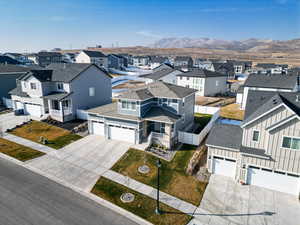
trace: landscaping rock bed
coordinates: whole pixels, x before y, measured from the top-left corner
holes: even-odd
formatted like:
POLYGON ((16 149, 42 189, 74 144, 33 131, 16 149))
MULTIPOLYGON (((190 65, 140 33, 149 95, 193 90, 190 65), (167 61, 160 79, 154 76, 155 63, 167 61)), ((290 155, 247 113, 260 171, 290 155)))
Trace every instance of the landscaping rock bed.
POLYGON ((177 151, 167 150, 163 150, 159 148, 154 147, 150 147, 146 149, 146 151, 151 153, 158 157, 159 157, 167 161, 171 161, 173 158, 176 152, 177 151))

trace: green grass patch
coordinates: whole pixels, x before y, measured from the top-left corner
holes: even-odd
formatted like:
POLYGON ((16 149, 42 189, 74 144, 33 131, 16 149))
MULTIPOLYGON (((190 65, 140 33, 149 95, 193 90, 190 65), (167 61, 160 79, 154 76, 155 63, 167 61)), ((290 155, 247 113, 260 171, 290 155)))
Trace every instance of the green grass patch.
POLYGON ((159 215, 155 214, 156 202, 155 200, 147 196, 137 192, 124 186, 105 178, 100 178, 96 184, 93 188, 91 192, 96 195, 136 215, 154 224, 163 225, 182 225, 186 224, 190 221, 192 217, 177 210, 162 203, 160 203, 160 210, 166 213, 159 215), (135 198, 133 202, 129 203, 124 203, 120 200, 120 196, 124 193, 128 192, 134 194, 135 198))
POLYGON ((0 152, 7 155, 24 162, 25 161, 39 157, 44 155, 45 153, 32 149, 22 145, 17 144, 17 143, 6 140, 7 139, 0 138, 0 152))
POLYGON ((203 128, 208 124, 212 116, 213 115, 207 114, 195 113, 194 116, 194 122, 200 125, 196 131, 194 132, 196 133, 200 133, 203 128))
MULTIPOLYGON (((196 146, 188 145, 183 145, 181 149, 176 154, 172 161, 170 162, 161 159, 162 164, 160 172, 160 189, 165 192, 195 205, 199 205, 206 187, 207 183, 200 182, 194 177, 186 174, 186 167, 196 148, 196 146)), ((152 155, 142 151, 133 149, 129 149, 123 156, 112 168, 112 170, 151 186, 156 188, 157 176, 157 172, 156 163, 158 158, 152 155), (147 174, 142 174, 138 172, 138 167, 145 164, 150 167, 150 172, 147 174)))

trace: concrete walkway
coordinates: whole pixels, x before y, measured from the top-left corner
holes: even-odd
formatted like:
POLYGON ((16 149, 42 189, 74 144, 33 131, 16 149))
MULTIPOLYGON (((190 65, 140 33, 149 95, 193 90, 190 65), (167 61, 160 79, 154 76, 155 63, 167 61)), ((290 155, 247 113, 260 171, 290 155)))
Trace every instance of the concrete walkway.
MULTIPOLYGON (((151 198, 156 199, 157 191, 156 189, 150 186, 144 184, 121 174, 113 171, 109 170, 102 174, 102 176, 115 182, 125 186, 134 190, 150 197, 151 198)), ((177 198, 161 191, 160 192, 160 202, 161 202, 167 205, 187 214, 193 215, 197 208, 198 207, 191 204, 177 198)))
POLYGON ((2 138, 6 139, 10 141, 14 142, 27 147, 34 149, 47 154, 52 152, 57 151, 57 150, 41 144, 31 141, 27 139, 22 138, 8 133, 4 133, 4 136, 2 138))

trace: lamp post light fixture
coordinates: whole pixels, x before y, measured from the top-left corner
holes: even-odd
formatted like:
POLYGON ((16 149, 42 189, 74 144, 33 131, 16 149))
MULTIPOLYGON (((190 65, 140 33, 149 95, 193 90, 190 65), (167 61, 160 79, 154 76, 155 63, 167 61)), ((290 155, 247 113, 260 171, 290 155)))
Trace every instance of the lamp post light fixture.
POLYGON ((155 212, 158 216, 159 215, 162 213, 159 208, 159 181, 160 171, 161 163, 160 159, 158 159, 156 164, 157 168, 157 194, 156 207, 155 212))

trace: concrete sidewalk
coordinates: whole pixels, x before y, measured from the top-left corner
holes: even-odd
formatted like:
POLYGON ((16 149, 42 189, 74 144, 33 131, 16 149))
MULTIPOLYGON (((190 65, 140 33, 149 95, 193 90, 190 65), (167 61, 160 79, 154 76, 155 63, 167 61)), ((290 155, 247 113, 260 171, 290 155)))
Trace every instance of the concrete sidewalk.
MULTIPOLYGON (((151 198, 156 199, 157 191, 156 189, 152 187, 125 176, 119 173, 115 172, 111 170, 107 170, 102 176, 115 182, 125 186, 134 190, 150 197, 151 198)), ((161 191, 160 192, 160 202, 161 202, 180 211, 190 215, 193 215, 197 208, 198 207, 191 204, 177 198, 161 191)))
POLYGON ((22 138, 8 133, 4 133, 4 136, 1 138, 3 138, 10 141, 14 142, 27 147, 34 149, 47 154, 51 152, 57 151, 57 150, 41 144, 39 144, 35 142, 31 141, 27 139, 22 138))

